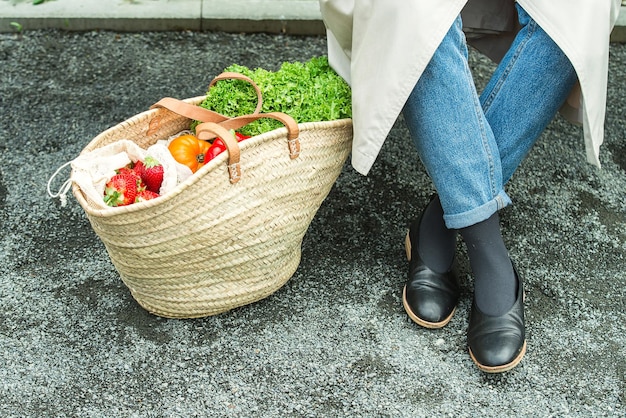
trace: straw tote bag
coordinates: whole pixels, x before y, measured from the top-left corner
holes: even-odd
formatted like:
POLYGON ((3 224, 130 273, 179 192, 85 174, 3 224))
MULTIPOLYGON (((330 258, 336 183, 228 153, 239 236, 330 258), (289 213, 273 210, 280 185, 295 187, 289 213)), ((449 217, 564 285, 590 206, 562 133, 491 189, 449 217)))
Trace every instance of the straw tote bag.
MULTIPOLYGON (((148 311, 159 316, 174 318, 192 318, 213 315, 260 300, 278 290, 295 273, 300 261, 302 240, 311 221, 339 175, 351 149, 352 135, 352 119, 297 124, 289 115, 274 113, 258 113, 262 98, 256 86, 259 103, 254 114, 231 118, 198 107, 204 97, 181 100, 165 98, 153 107, 99 134, 82 150, 81 155, 125 138, 144 148, 187 129, 193 119, 203 121, 196 129, 199 139, 207 139, 220 136, 228 148, 170 192, 156 199, 125 206, 102 209, 91 201, 76 183, 72 183, 72 192, 84 210, 95 232, 104 244, 114 266, 135 300, 148 311), (238 143, 229 131, 263 117, 270 117, 281 121, 285 126, 238 143)), ((250 79, 236 74, 224 73, 211 83, 227 78, 250 79)))

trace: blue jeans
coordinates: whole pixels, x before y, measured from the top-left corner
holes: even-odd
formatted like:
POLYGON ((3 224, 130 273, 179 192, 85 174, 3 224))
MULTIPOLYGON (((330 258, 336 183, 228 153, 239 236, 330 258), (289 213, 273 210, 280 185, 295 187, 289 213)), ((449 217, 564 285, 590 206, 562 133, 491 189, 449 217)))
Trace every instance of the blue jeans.
POLYGON ((518 4, 519 21, 522 27, 509 50, 499 65, 482 94, 478 96, 468 63, 468 49, 459 16, 443 40, 405 104, 403 114, 420 157, 439 195, 443 209, 446 226, 452 230, 469 226, 489 218, 494 213, 512 202, 504 190, 504 186, 565 100, 576 80, 576 74, 568 58, 552 40, 518 4))

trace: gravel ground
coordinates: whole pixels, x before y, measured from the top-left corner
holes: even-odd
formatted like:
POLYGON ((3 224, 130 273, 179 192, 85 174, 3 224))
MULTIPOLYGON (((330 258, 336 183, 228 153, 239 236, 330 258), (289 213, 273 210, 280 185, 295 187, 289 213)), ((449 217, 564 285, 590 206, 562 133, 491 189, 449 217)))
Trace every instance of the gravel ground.
MULTIPOLYGON (((526 284, 528 352, 518 369, 496 377, 478 372, 467 354, 465 334, 473 285, 465 257, 461 256, 463 275, 462 300, 454 320, 442 330, 427 331, 406 320, 400 297, 407 266, 402 243, 407 226, 428 200, 433 189, 413 150, 403 121, 399 119, 369 177, 361 176, 347 165, 304 238, 302 263, 293 278, 276 293, 260 302, 215 316, 191 320, 164 319, 147 313, 130 296, 77 202, 71 196, 66 207, 46 196, 46 182, 56 168, 75 157, 97 133, 145 109, 163 96, 191 97, 203 94, 210 79, 231 63, 275 69, 282 61, 303 60, 325 53, 325 38, 213 33, 137 33, 39 31, 0 35, 0 227, 0 415, 7 417, 195 417, 286 417, 547 416, 558 417, 625 416, 626 387, 626 257, 626 45, 612 45, 606 138, 600 171, 584 161, 581 129, 556 117, 507 188, 515 203, 501 213, 505 238, 526 284)), ((472 51, 472 64, 479 86, 483 86, 493 66, 472 51)))

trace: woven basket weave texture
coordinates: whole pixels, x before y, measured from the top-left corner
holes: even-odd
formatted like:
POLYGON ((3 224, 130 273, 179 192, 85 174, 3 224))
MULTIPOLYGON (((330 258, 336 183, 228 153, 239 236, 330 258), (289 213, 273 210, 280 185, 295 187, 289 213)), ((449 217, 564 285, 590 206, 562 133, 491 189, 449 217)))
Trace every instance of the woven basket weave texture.
MULTIPOLYGON (((352 124, 350 119, 299 124, 301 149, 299 158, 289 158, 286 128, 278 129, 240 142, 242 180, 232 185, 229 180, 226 151, 219 155, 170 193, 157 199, 132 205, 101 210, 87 199, 78 186, 73 185, 73 193, 85 211, 95 232, 104 244, 115 268, 137 302, 148 311, 160 316, 175 318, 192 318, 217 314, 264 298, 276 291, 295 273, 300 261, 302 240, 312 219, 335 182, 350 152, 352 136, 352 124)), ((84 153, 121 139, 128 139, 145 148, 161 139, 165 139, 188 128, 190 120, 164 109, 154 109, 142 113, 101 133, 84 148, 84 153)), ((197 105, 203 97, 185 100, 197 105)))

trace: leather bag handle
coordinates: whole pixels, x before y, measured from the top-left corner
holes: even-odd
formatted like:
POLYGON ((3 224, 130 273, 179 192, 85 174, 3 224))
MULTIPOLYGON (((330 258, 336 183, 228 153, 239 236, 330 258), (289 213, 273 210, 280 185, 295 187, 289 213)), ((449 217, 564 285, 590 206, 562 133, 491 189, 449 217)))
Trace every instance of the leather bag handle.
MULTIPOLYGON (((169 97, 166 97, 151 106, 150 109, 159 108, 164 108, 185 117, 202 122, 213 122, 218 123, 228 119, 228 117, 221 114, 181 100, 169 97)), ((214 78, 209 85, 209 90, 219 81, 232 79, 241 80, 247 82, 253 86, 257 95, 257 105, 253 113, 254 114, 260 113, 262 105, 262 92, 256 83, 251 79, 245 75, 233 72, 223 72, 214 78)))
POLYGON ((240 157, 240 150, 239 145, 230 130, 235 130, 252 122, 261 118, 271 118, 279 121, 284 124, 288 131, 287 136, 288 147, 290 158, 294 159, 298 157, 300 152, 299 131, 298 125, 292 117, 284 113, 278 112, 245 115, 229 119, 220 123, 210 122, 206 122, 199 124, 196 128, 196 135, 199 140, 209 140, 218 137, 221 139, 225 146, 229 156, 228 161, 229 174, 231 183, 236 183, 241 178, 240 157))
POLYGON ((219 137, 224 144, 228 153, 228 163, 227 163, 229 174, 230 182, 234 184, 238 182, 241 178, 240 155, 240 149, 237 141, 233 134, 227 129, 213 122, 205 122, 197 126, 202 126, 203 138, 201 139, 209 139, 219 137))
POLYGON ((218 113, 181 100, 169 97, 165 97, 150 107, 150 109, 160 108, 164 108, 189 119, 196 120, 203 122, 215 122, 217 123, 228 119, 228 117, 218 113))

